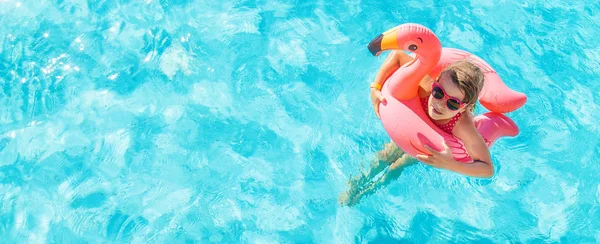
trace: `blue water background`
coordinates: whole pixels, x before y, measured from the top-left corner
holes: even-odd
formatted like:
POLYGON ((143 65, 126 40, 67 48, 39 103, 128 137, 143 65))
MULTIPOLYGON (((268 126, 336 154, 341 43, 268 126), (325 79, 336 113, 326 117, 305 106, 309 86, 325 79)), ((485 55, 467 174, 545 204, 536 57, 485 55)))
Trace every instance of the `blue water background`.
POLYGON ((577 1, 387 1, 299 1, 105 0, 2 0, 0 6, 0 238, 5 243, 93 243, 104 242, 163 243, 384 243, 404 240, 414 243, 479 242, 538 242, 600 243, 600 160, 599 133, 600 3, 577 1), (408 168, 399 179, 352 207, 340 207, 336 201, 350 175, 356 175, 389 139, 371 109, 368 86, 385 57, 372 57, 365 48, 370 40, 389 28, 405 22, 419 23, 433 30, 445 46, 468 50, 490 63, 509 87, 527 94, 530 100, 523 108, 509 114, 522 129, 518 137, 500 139, 491 151, 497 174, 490 180, 473 179, 421 165, 408 168))

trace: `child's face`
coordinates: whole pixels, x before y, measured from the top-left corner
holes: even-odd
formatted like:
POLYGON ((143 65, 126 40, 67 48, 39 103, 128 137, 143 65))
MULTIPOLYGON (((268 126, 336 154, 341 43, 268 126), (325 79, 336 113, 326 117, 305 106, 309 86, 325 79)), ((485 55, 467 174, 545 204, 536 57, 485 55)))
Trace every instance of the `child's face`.
POLYGON ((449 119, 456 115, 456 114, 465 110, 467 104, 461 104, 464 98, 464 94, 457 84, 454 83, 451 78, 448 74, 443 73, 438 80, 434 82, 434 88, 437 84, 437 86, 442 89, 436 89, 436 91, 432 91, 432 93, 429 97, 428 113, 430 117, 434 120, 442 120, 449 119), (434 92, 439 97, 444 96, 440 99, 434 97, 434 92), (452 101, 451 99, 455 99, 460 102, 452 101), (450 107, 459 109, 453 110, 450 107), (450 99, 450 106, 448 105, 450 99))

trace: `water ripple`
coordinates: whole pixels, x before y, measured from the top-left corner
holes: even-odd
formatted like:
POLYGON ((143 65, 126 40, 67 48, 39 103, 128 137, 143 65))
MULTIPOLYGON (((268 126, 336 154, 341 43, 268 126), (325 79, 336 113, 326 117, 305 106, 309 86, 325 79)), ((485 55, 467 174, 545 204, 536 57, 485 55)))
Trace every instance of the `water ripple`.
POLYGON ((216 242, 229 243, 248 242, 347 243, 360 242, 596 242, 598 220, 598 146, 597 85, 599 3, 464 1, 381 1, 372 3, 350 0, 340 2, 240 1, 171 0, 143 1, 114 0, 34 1, 0 1, 0 139, 0 231, 7 242, 216 242), (403 22, 421 23, 434 30, 445 46, 472 51, 492 65, 510 88, 527 93, 529 102, 522 108, 509 114, 522 130, 516 138, 502 138, 491 150, 497 174, 491 179, 473 179, 420 164, 405 169, 400 177, 352 207, 339 207, 336 200, 349 175, 355 175, 389 139, 371 109, 368 86, 386 55, 374 59, 365 47, 377 35, 403 22))

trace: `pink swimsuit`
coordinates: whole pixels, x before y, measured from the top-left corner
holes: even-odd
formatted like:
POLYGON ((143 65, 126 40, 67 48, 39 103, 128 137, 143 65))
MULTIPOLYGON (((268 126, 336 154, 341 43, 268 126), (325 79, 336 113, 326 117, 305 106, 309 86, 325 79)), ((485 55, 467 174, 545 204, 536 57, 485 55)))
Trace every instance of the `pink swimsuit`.
MULTIPOLYGON (((448 123, 441 125, 436 124, 440 129, 449 134, 452 134, 452 131, 457 122, 460 117, 462 113, 459 112, 459 113, 452 117, 448 123)), ((427 114, 428 108, 428 101, 429 95, 428 97, 422 98, 420 98, 421 102, 421 104, 426 114, 427 114)))

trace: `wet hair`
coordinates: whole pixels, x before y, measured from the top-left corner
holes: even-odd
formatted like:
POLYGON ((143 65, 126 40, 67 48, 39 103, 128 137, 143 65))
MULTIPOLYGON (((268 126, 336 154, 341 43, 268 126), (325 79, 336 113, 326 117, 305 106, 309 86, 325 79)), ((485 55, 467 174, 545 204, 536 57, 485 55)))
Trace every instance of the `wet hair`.
POLYGON ((464 93, 463 103, 471 104, 472 106, 471 110, 473 110, 474 106, 483 87, 484 83, 484 75, 481 69, 476 65, 468 61, 462 60, 454 63, 446 67, 440 76, 447 73, 454 83, 458 85, 459 89, 464 93))

